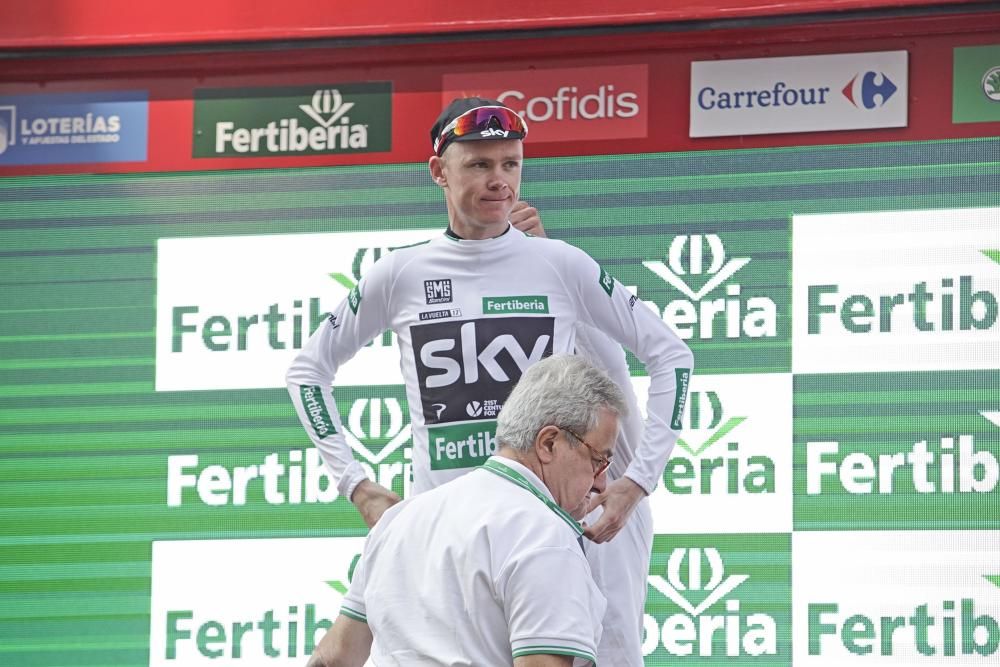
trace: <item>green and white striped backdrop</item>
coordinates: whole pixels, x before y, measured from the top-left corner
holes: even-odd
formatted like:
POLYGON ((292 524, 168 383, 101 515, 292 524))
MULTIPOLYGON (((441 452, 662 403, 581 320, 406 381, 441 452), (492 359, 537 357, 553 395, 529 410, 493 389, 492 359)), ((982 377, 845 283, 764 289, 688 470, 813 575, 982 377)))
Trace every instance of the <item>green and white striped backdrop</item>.
MULTIPOLYGON (((541 210, 548 233, 583 248, 687 338, 697 362, 683 439, 653 500, 657 528, 644 633, 647 664, 844 665, 993 664, 1000 644, 1000 318, 1000 139, 528 160, 523 195, 541 210)), ((365 529, 352 508, 332 490, 293 412, 279 373, 302 336, 399 237, 436 233, 446 221, 442 199, 422 164, 198 173, 18 177, 0 180, 0 662, 19 667, 300 664, 336 611, 365 529), (293 252, 323 243, 310 284, 295 284, 302 261, 293 252), (267 321, 238 342, 235 319, 252 313, 267 321)), ((405 395, 395 379, 363 369, 338 392, 338 405, 358 457, 385 484, 407 491, 409 432, 405 395)), ((372 358, 391 353, 390 337, 374 342, 372 358)), ((633 358, 636 388, 644 390, 643 370, 633 358)))

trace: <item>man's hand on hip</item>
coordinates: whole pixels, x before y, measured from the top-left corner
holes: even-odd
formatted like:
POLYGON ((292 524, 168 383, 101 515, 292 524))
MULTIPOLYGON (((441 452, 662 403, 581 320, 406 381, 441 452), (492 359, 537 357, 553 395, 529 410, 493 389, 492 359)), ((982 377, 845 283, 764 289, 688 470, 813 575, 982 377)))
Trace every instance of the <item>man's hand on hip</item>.
POLYGON ((604 492, 592 497, 588 513, 599 506, 603 506, 603 513, 594 525, 585 527, 584 535, 594 542, 601 543, 611 540, 625 525, 640 500, 646 495, 644 490, 632 480, 626 477, 610 482, 604 492))
POLYGON ((402 500, 397 494, 369 480, 363 480, 355 489, 351 497, 351 501, 359 511, 368 528, 372 528, 387 509, 402 500))

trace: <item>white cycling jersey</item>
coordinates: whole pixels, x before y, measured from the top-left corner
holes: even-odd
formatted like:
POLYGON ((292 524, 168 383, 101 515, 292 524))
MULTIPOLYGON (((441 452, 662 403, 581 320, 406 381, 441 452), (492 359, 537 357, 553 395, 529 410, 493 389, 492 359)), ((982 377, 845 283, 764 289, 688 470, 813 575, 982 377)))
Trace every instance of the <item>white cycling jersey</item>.
POLYGON ((627 385, 627 372, 621 350, 602 339, 602 333, 633 352, 650 374, 646 424, 640 440, 616 449, 616 474, 627 476, 649 493, 656 487, 677 437, 693 359, 686 343, 584 252, 562 241, 528 236, 512 227, 502 236, 485 240, 463 240, 444 234, 422 244, 396 250, 379 260, 301 350, 287 373, 288 387, 302 423, 336 480, 340 493, 348 497, 366 476, 345 439, 331 390, 338 368, 387 328, 396 333, 411 417, 413 448, 413 490, 417 493, 437 486, 482 464, 495 450, 495 418, 522 371, 547 355, 581 350, 627 385))

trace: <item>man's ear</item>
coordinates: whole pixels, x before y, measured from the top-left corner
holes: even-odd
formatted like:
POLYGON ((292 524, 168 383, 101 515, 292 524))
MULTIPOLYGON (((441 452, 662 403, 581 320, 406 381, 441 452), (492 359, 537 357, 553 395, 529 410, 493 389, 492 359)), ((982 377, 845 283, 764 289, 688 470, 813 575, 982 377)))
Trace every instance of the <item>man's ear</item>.
POLYGON ((435 155, 428 160, 428 165, 432 178, 432 180, 442 188, 447 187, 446 177, 444 173, 444 159, 435 155))
POLYGON ((534 442, 534 448, 537 458, 543 463, 550 463, 555 459, 554 451, 555 441, 559 433, 559 428, 553 425, 549 425, 542 428, 537 435, 534 442))

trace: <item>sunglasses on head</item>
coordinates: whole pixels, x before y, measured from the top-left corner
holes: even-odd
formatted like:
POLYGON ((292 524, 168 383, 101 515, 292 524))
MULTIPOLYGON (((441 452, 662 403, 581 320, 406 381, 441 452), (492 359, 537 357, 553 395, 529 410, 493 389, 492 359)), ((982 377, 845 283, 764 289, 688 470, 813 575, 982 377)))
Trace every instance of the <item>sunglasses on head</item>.
POLYGON ((472 109, 455 118, 444 127, 435 141, 434 148, 436 155, 440 156, 449 142, 467 135, 478 134, 485 138, 507 138, 511 132, 517 134, 514 138, 523 139, 527 134, 527 125, 523 118, 510 109, 500 106, 484 106, 472 109))

